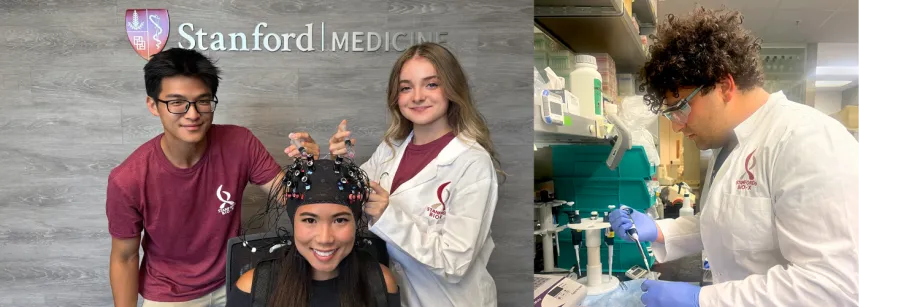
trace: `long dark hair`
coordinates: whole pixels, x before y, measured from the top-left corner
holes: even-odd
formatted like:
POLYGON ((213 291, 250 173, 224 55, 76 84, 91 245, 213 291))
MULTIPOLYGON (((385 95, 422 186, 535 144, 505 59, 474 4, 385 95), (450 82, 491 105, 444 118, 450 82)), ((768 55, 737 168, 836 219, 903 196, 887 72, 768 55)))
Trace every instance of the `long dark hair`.
MULTIPOLYGON (((299 253, 297 249, 292 247, 286 253, 282 259, 279 273, 274 286, 274 291, 268 302, 268 307, 308 306, 311 299, 312 273, 313 269, 307 260, 299 253)), ((357 247, 339 263, 338 275, 334 282, 336 286, 341 307, 355 307, 374 306, 378 307, 372 298, 371 289, 369 285, 368 271, 363 269, 368 261, 374 261, 362 256, 357 247)))
MULTIPOLYGON (((380 268, 376 261, 362 249, 366 243, 358 234, 367 231, 366 218, 362 210, 370 189, 366 173, 350 159, 338 157, 335 162, 323 159, 315 159, 309 154, 306 159, 298 158, 290 165, 283 167, 284 179, 272 188, 265 208, 250 218, 247 229, 259 228, 263 226, 252 227, 255 222, 273 222, 278 237, 290 243, 281 259, 275 280, 270 281, 270 289, 252 289, 252 293, 259 291, 272 291, 268 300, 268 307, 308 306, 311 298, 313 279, 313 268, 293 244, 293 236, 283 227, 278 226, 278 218, 286 212, 293 224, 295 221, 293 214, 300 205, 315 203, 327 203, 340 204, 351 209, 356 228, 354 248, 337 266, 338 274, 334 281, 341 307, 354 307, 375 306, 368 276, 377 272, 364 269, 370 266, 378 271, 380 268), (305 182, 312 182, 311 187, 304 191, 305 182), (304 176, 310 177, 312 181, 302 180, 304 176), (343 184, 337 186, 338 180, 345 180, 343 184), (271 215, 276 215, 274 219, 266 218, 271 215)), ((246 240, 246 230, 243 229, 243 239, 246 240)))

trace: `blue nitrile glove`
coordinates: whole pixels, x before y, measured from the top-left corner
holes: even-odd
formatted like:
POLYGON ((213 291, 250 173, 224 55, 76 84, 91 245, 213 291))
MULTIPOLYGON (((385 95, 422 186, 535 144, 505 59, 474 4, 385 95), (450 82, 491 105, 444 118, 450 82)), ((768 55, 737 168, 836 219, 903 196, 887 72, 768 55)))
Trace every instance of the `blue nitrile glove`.
POLYGON ((699 307, 699 299, 701 287, 684 282, 659 281, 653 280, 645 280, 641 286, 641 290, 645 293, 641 296, 641 300, 644 305, 648 307, 699 307))
MULTIPOLYGON (((635 223, 638 237, 640 241, 655 241, 658 237, 658 227, 654 220, 653 220, 645 214, 634 210, 631 216, 635 223)), ((633 224, 626 210, 622 209, 615 209, 608 214, 611 218, 611 228, 620 239, 632 242, 634 240, 628 235, 627 231, 633 224)))

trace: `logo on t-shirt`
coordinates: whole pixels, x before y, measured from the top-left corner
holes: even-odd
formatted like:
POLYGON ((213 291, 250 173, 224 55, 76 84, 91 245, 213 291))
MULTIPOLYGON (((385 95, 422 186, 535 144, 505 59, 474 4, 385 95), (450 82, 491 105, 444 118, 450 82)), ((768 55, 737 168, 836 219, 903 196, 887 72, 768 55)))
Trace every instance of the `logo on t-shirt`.
POLYGON ((437 190, 437 197, 440 203, 433 204, 425 209, 429 217, 436 219, 442 219, 446 211, 446 203, 450 196, 450 191, 445 189, 451 182, 447 182, 439 186, 437 190))
POLYGON ((222 185, 218 187, 216 194, 218 198, 222 203, 220 206, 218 211, 223 215, 225 215, 229 213, 233 210, 235 206, 235 202, 231 200, 231 194, 226 191, 222 191, 222 185))

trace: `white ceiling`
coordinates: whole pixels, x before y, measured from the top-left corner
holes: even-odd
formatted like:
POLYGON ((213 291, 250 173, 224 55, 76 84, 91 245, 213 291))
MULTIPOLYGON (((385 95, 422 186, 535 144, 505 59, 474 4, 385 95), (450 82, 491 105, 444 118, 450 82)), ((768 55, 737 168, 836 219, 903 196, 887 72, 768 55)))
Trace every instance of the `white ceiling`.
POLYGON ((858 66, 858 43, 818 43, 817 60, 816 66, 842 66, 849 67, 858 66))
POLYGON ((723 4, 726 8, 740 11, 744 17, 743 21, 746 28, 752 31, 766 43, 858 43, 858 0, 695 0, 659 0, 658 7, 659 21, 666 21, 669 12, 679 16, 690 12, 697 3, 708 9, 722 8, 723 4))

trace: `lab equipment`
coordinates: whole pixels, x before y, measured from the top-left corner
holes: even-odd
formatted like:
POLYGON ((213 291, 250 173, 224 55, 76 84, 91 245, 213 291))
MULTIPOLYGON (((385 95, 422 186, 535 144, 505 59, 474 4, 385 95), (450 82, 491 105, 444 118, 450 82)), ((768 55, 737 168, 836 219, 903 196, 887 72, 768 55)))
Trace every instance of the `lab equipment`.
POLYGON ((563 111, 565 115, 564 117, 569 117, 569 115, 581 115, 577 111, 579 107, 580 103, 578 97, 571 92, 567 90, 549 90, 552 92, 561 96, 562 100, 564 106, 563 111))
POLYGON ((534 307, 579 307, 587 295, 586 286, 562 275, 548 275, 534 274, 534 307))
MULTIPOLYGON (((615 242, 615 234, 610 228, 606 228, 604 235, 604 241, 608 248, 608 275, 613 279, 613 254, 615 242)), ((610 223, 611 219, 609 215, 609 212, 605 212, 604 222, 610 223)))
POLYGON ((683 201, 680 211, 679 209, 679 214, 681 217, 688 216, 693 216, 694 214, 694 210, 693 206, 694 202, 691 198, 689 193, 685 193, 683 196, 683 201))
POLYGON ((302 142, 298 139, 291 138, 290 141, 293 146, 301 153, 301 155, 305 157, 309 155, 310 155, 312 159, 312 155, 308 154, 305 147, 302 142))
POLYGON ((700 287, 714 284, 713 283, 713 278, 712 273, 705 250, 703 250, 702 255, 702 265, 700 287))
MULTIPOLYGON (((615 170, 610 170, 605 161, 611 152, 611 144, 598 145, 551 145, 554 192, 558 198, 570 200, 578 199, 578 209, 586 213, 591 211, 606 212, 610 204, 628 204, 635 210, 643 212, 654 204, 654 196, 649 193, 646 180, 654 176, 655 170, 649 162, 644 149, 634 146, 624 152, 621 162, 615 170)), ((613 264, 612 271, 616 274, 621 274, 634 265, 644 265, 641 255, 637 254, 634 241, 616 237, 613 246, 613 264)), ((557 257, 557 267, 568 268, 578 264, 572 252, 564 252, 557 257)), ((573 245, 568 235, 561 235, 559 239, 563 251, 571 249, 573 245)), ((604 270, 612 270, 607 267, 609 249, 601 248, 601 262, 604 262, 604 270)), ((615 221, 620 215, 616 214, 609 217, 615 221)), ((648 249, 648 242, 643 240, 643 245, 648 249)), ((580 254, 585 254, 586 250, 583 246, 580 254)), ((642 230, 641 223, 636 226, 642 230)), ((650 262, 654 259, 647 255, 650 262)), ((584 272, 587 267, 580 267, 584 272)), ((583 218, 587 219, 587 213, 583 218)))
POLYGON ((600 220, 595 218, 581 221, 580 223, 571 223, 567 225, 570 229, 585 231, 585 244, 587 248, 587 276, 578 280, 581 283, 587 285, 588 289, 588 295, 593 295, 610 291, 618 285, 619 281, 616 277, 608 276, 602 274, 602 266, 600 260, 601 230, 610 228, 610 223, 600 220))
POLYGON ((626 240, 632 242, 635 240, 628 230, 635 229, 638 237, 638 241, 645 242, 651 242, 657 240, 658 229, 655 221, 645 214, 625 205, 621 205, 620 210, 611 210, 611 219, 616 227, 615 231, 619 239, 626 240))
POLYGON ((655 203, 653 207, 655 208, 656 212, 655 220, 656 219, 660 219, 664 218, 664 205, 661 199, 660 189, 659 191, 656 191, 655 196, 655 203))
POLYGON ((691 187, 684 182, 679 182, 669 186, 662 187, 661 191, 660 198, 664 206, 661 218, 676 218, 681 216, 680 209, 685 208, 684 204, 688 202, 688 201, 694 204, 697 203, 695 195, 691 187), (689 195, 689 197, 684 197, 684 195, 689 195))
POLYGON ((552 214, 552 208, 567 204, 570 206, 575 202, 567 202, 563 200, 553 200, 545 202, 538 202, 534 204, 539 211, 540 225, 540 230, 534 231, 534 235, 538 235, 542 237, 543 259, 543 263, 544 267, 542 272, 547 274, 554 273, 568 272, 568 270, 557 268, 555 264, 555 257, 553 253, 553 238, 556 238, 556 252, 559 253, 558 237, 558 233, 566 228, 563 226, 558 226, 554 221, 554 217, 552 214))
POLYGON ((607 167, 611 170, 616 170, 623 158, 627 150, 628 150, 632 147, 630 135, 625 125, 616 115, 610 114, 606 116, 607 121, 613 126, 611 131, 607 132, 606 138, 608 139, 612 148, 606 160, 607 167))
POLYGON ((588 118, 603 118, 602 83, 602 77, 598 71, 597 61, 595 57, 587 54, 577 54, 575 57, 575 69, 569 75, 571 90, 578 99, 581 104, 580 109, 581 116, 588 118))
POLYGON ((581 219, 579 215, 579 210, 575 210, 574 212, 570 211, 565 211, 569 216, 569 222, 567 226, 571 229, 572 239, 572 243, 575 250, 575 257, 577 264, 576 264, 578 276, 579 278, 582 275, 580 263, 580 257, 579 253, 580 247, 582 240, 582 236, 581 231, 570 227, 569 226, 573 224, 577 224, 581 223, 581 219))
POLYGON ((345 140, 346 150, 346 156, 350 159, 354 159, 355 155, 356 157, 354 146, 351 140, 345 140))
POLYGON ((661 192, 662 200, 665 204, 669 206, 673 204, 683 202, 682 195, 689 193, 691 199, 695 199, 695 195, 693 194, 693 190, 687 183, 683 182, 679 182, 672 185, 662 187, 660 190, 661 192))
POLYGON ((546 124, 562 125, 564 122, 564 104, 562 96, 549 90, 543 90, 541 97, 541 114, 546 124))
POLYGON ((637 279, 644 278, 649 272, 649 271, 639 266, 634 266, 628 270, 625 274, 628 277, 634 280, 637 279))
POLYGON ((633 210, 627 206, 621 205, 621 209, 627 212, 631 221, 633 221, 632 225, 626 230, 629 235, 635 242, 642 257, 646 267, 650 272, 651 270, 650 265, 646 256, 645 250, 641 244, 641 242, 639 239, 638 232, 635 225, 635 221, 632 220, 632 216, 633 210))

